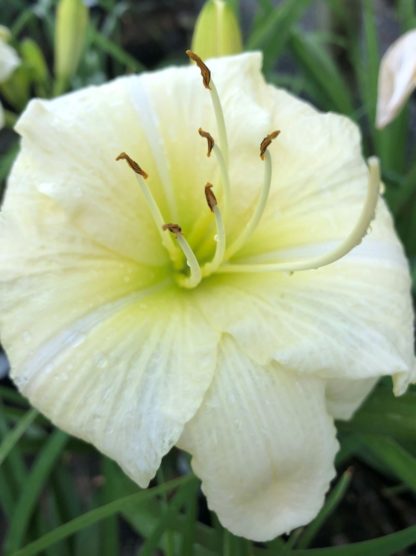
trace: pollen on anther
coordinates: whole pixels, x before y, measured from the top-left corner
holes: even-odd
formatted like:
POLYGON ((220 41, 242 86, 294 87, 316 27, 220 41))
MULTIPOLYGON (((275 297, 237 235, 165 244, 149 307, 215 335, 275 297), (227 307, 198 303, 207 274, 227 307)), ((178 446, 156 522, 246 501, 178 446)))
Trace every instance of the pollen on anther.
POLYGON ((116 161, 123 160, 125 160, 131 169, 136 173, 146 179, 148 178, 148 174, 141 168, 137 162, 130 157, 127 153, 123 152, 117 156, 116 161))
POLYGON ((205 187, 205 195, 207 203, 211 211, 213 212, 218 203, 215 195, 213 191, 212 192, 213 185, 209 183, 207 183, 205 187))
POLYGON ((210 156, 215 144, 214 140, 210 133, 205 131, 201 128, 199 128, 198 131, 199 135, 207 140, 208 146, 207 156, 210 157, 210 156))
POLYGON ((267 150, 270 145, 275 138, 277 138, 281 131, 277 130, 272 132, 265 137, 262 141, 260 145, 260 156, 263 161, 264 157, 267 150))
POLYGON ((201 72, 202 77, 205 88, 210 89, 211 75, 211 73, 209 69, 199 56, 197 54, 190 50, 186 50, 186 55, 193 61, 197 64, 201 72))
POLYGON ((162 226, 163 231, 164 230, 167 230, 176 235, 178 235, 182 233, 182 229, 179 225, 172 223, 167 223, 162 226))

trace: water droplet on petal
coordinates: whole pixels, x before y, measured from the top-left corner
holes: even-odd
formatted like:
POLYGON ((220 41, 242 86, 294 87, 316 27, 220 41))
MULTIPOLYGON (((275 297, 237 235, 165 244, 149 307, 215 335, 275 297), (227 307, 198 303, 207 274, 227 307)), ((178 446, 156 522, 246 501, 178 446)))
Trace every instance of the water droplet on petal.
POLYGON ((94 357, 96 366, 100 369, 103 369, 107 367, 108 365, 108 359, 105 354, 101 353, 99 353, 94 357))
POLYGON ((24 331, 22 334, 22 338, 23 342, 27 344, 28 343, 31 341, 32 337, 31 333, 28 331, 24 331))
POLYGON ((19 389, 25 388, 23 387, 26 386, 29 381, 29 379, 27 375, 20 375, 22 376, 17 376, 13 378, 14 382, 19 389))
POLYGON ((71 342, 73 347, 77 347, 81 345, 86 339, 86 335, 85 334, 75 333, 73 337, 73 341, 71 342))

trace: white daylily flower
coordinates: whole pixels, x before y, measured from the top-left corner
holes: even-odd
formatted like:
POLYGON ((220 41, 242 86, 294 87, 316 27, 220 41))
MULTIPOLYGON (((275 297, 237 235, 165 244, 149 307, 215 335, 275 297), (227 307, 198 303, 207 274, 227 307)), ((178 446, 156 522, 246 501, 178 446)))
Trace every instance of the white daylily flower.
POLYGON ((33 100, 17 124, 23 145, 10 177, 0 225, 2 291, 0 309, 3 340, 11 361, 13 379, 30 401, 63 429, 90 442, 118 462, 128 475, 144 487, 154 475, 163 457, 175 444, 189 452, 210 506, 233 533, 264 541, 309 522, 319 510, 334 473, 333 459, 338 448, 333 418, 349 418, 381 375, 393 375, 397 393, 405 388, 414 366, 410 281, 407 263, 383 199, 379 201, 371 232, 356 248, 373 217, 378 195, 378 165, 372 160, 369 169, 362 158, 358 128, 344 116, 319 113, 308 104, 263 82, 260 55, 254 53, 208 61, 213 79, 202 65, 205 91, 196 67, 173 68, 119 79, 99 87, 92 87, 49 101, 33 100), (207 159, 205 137, 212 154, 207 159))
POLYGON ((377 128, 382 128, 389 124, 396 116, 409 97, 416 86, 416 29, 406 33, 397 40, 388 48, 381 61, 378 84, 378 95, 376 124, 377 128))
MULTIPOLYGON (((20 63, 20 60, 15 50, 10 45, 6 44, 9 37, 9 32, 7 28, 1 25, 0 26, 0 83, 7 80, 20 63)), ((0 105, 0 130, 4 125, 4 112, 1 102, 0 105)))

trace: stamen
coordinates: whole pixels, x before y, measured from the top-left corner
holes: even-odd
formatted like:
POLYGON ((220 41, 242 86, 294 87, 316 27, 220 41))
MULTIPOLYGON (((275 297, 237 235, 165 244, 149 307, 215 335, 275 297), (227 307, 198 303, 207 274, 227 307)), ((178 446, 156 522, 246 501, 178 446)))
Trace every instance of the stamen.
POLYGON ((200 70, 202 75, 203 83, 205 88, 210 89, 211 79, 211 73, 209 69, 206 65, 198 55, 192 51, 188 49, 185 53, 190 59, 196 63, 200 70))
POLYGON ((380 190, 380 176, 379 163, 377 158, 373 157, 368 160, 369 174, 367 196, 362 210, 358 220, 354 228, 344 241, 332 251, 324 255, 298 261, 269 264, 232 264, 224 265, 218 269, 218 272, 232 273, 235 272, 275 272, 279 271, 290 272, 317 269, 330 264, 340 259, 346 255, 355 247, 360 244, 367 232, 371 222, 374 217, 380 190))
POLYGON ((278 137, 280 133, 280 130, 276 130, 266 136, 263 140, 260 145, 260 157, 263 161, 264 160, 265 154, 268 148, 274 139, 278 137))
POLYGON ((209 69, 199 56, 190 50, 186 50, 186 53, 189 58, 196 63, 200 70, 202 76, 204 87, 209 90, 217 124, 220 144, 226 165, 228 165, 228 141, 223 110, 216 87, 212 79, 210 70, 209 69))
POLYGON ((149 178, 148 177, 148 175, 139 165, 139 164, 130 157, 124 151, 117 156, 116 161, 122 160, 126 160, 126 161, 132 170, 137 174, 141 176, 145 179, 149 178))
POLYGON ((192 249, 187 241, 183 236, 181 227, 176 224, 168 223, 162 225, 162 230, 169 230, 176 237, 178 244, 182 251, 186 259, 190 272, 189 276, 178 275, 178 283, 182 286, 190 289, 196 287, 201 282, 202 278, 201 268, 197 259, 192 249))
POLYGON ((208 147, 207 157, 209 158, 214 147, 215 143, 213 138, 211 134, 205 131, 201 128, 199 128, 198 131, 199 135, 204 138, 207 139, 208 147))
POLYGON ((230 246, 227 250, 226 255, 227 259, 240 250, 255 230, 264 212, 267 202, 270 190, 272 177, 272 161, 268 148, 273 140, 280 134, 280 131, 274 131, 265 137, 261 143, 260 148, 260 157, 265 163, 263 185, 259 197, 257 201, 257 205, 248 223, 241 233, 230 246))
POLYGON ((207 139, 208 145, 208 149, 207 156, 210 157, 212 151, 213 151, 219 166, 221 176, 224 190, 224 208, 225 214, 228 214, 228 209, 230 205, 230 193, 231 189, 228 170, 221 150, 216 144, 211 134, 199 128, 198 132, 200 136, 207 139))
POLYGON ((215 207, 218 205, 216 197, 213 191, 212 192, 213 185, 209 183, 207 183, 205 187, 205 195, 207 203, 212 213, 213 212, 214 212, 215 207))
POLYGON ((157 228, 160 234, 162 243, 168 252, 172 261, 176 264, 178 264, 178 251, 170 236, 163 234, 162 227, 164 223, 164 220, 157 204, 150 190, 145 181, 148 177, 148 174, 141 168, 139 164, 126 153, 122 152, 117 156, 116 161, 125 160, 131 169, 134 171, 137 182, 143 194, 157 228))
POLYGON ((224 258, 226 243, 226 238, 225 229, 221 213, 217 201, 216 197, 212 190, 213 185, 209 183, 205 187, 205 194, 207 203, 211 211, 214 214, 216 223, 216 234, 215 238, 216 244, 215 254, 212 260, 204 265, 202 269, 202 276, 204 277, 210 275, 218 269, 224 258))

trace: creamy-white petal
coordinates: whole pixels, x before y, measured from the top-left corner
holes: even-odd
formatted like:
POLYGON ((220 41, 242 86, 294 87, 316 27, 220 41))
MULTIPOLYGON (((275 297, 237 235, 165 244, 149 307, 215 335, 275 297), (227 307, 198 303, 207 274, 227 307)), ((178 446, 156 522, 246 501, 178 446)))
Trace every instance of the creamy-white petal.
MULTIPOLYGON (((321 113, 309 104, 282 90, 269 87, 264 102, 271 116, 273 126, 282 132, 269 148, 273 165, 273 176, 269 202, 258 228, 236 258, 268 262, 276 262, 286 255, 285 251, 302 248, 319 249, 329 242, 340 242, 348 236, 360 214, 366 197, 368 182, 368 170, 362 155, 360 131, 357 126, 345 116, 329 113, 321 113)), ((374 225, 374 234, 380 229, 393 239, 394 233, 390 220, 381 209, 374 225)))
MULTIPOLYGON (((175 293, 159 291, 157 287, 131 294, 114 302, 101 305, 52 335, 42 344, 27 350, 27 358, 17 365, 13 354, 16 347, 5 342, 6 348, 11 355, 12 377, 23 394, 55 424, 64 430, 93 444, 104 453, 117 461, 124 471, 142 487, 146 487, 156 472, 164 455, 174 446, 182 432, 183 427, 199 407, 213 376, 216 360, 216 336, 194 309, 175 293)), ((33 344, 28 321, 17 339, 22 344, 33 344)))
POLYGON ((329 379, 327 382, 326 393, 328 412, 336 419, 349 420, 374 388, 379 379, 377 378, 369 378, 365 379, 352 380, 346 379, 329 379))
POLYGON ((411 30, 403 35, 390 46, 384 55, 381 61, 379 73, 376 124, 378 128, 382 128, 389 124, 396 116, 416 86, 416 30, 411 30))
MULTIPOLYGON (((89 87, 50 101, 33 100, 15 127, 22 138, 23 153, 30 153, 35 172, 39 170, 34 187, 54 199, 72 215, 75 223, 91 237, 113 250, 138 261, 151 264, 164 263, 163 251, 147 207, 140 194, 133 172, 122 162, 116 162, 115 157, 124 150, 140 164, 149 175, 148 183, 166 221, 179 222, 186 234, 194 233, 203 216, 209 222, 211 217, 203 194, 205 182, 213 181, 217 193, 222 190, 217 161, 206 158, 206 144, 198 134, 198 127, 204 127, 217 138, 216 122, 208 91, 204 89, 198 68, 190 65, 182 68, 171 68, 152 73, 122 78, 98 87, 89 87)), ((235 184, 231 228, 237 227, 241 216, 257 193, 256 185, 260 181, 263 168, 258 155, 259 143, 271 126, 269 113, 260 106, 261 91, 268 89, 260 73, 261 57, 256 53, 212 61, 213 72, 222 98, 229 135, 231 158, 231 179, 235 184)))
POLYGON ((22 153, 11 175, 6 198, 7 206, 17 207, 20 198, 37 191, 57 202, 70 217, 70 225, 79 228, 94 241, 122 256, 144 264, 163 265, 167 260, 158 232, 138 186, 134 173, 124 162, 115 160, 121 151, 125 151, 142 162, 143 166, 150 175, 155 175, 154 162, 147 145, 146 136, 134 112, 125 83, 126 79, 120 79, 100 87, 90 87, 50 101, 32 100, 15 128, 22 137, 22 153))
POLYGON ((0 222, 0 245, 2 256, 2 272, 0 284, 0 320, 2 341, 11 362, 11 377, 32 403, 61 428, 92 443, 117 461, 130 476, 144 487, 156 471, 162 456, 176 443, 184 424, 197 411, 215 370, 217 335, 207 324, 195 308, 184 299, 184 293, 168 286, 163 274, 116 254, 93 241, 72 224, 70 215, 52 200, 32 190, 21 201, 18 214, 11 210, 14 200, 6 203, 0 222))
POLYGON ((244 355, 230 338, 225 338, 221 345, 218 370, 214 381, 199 412, 187 425, 178 445, 192 454, 192 468, 202 480, 202 488, 207 498, 210 509, 216 512, 222 524, 235 534, 263 542, 309 522, 319 510, 334 473, 333 460, 338 447, 332 420, 326 411, 324 381, 288 373, 276 366, 264 367, 257 365, 244 355))
POLYGON ((407 263, 401 249, 396 242, 373 241, 369 238, 344 259, 322 269, 303 272, 235 275, 224 275, 212 278, 213 288, 201 288, 197 298, 202 310, 213 325, 232 335, 243 350, 260 364, 267 365, 272 359, 292 371, 329 378, 367 378, 400 373, 405 377, 414 367, 413 343, 413 315, 410 291, 410 278, 407 263))

